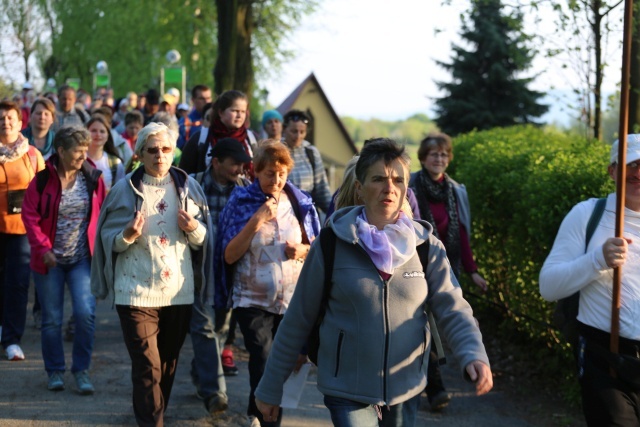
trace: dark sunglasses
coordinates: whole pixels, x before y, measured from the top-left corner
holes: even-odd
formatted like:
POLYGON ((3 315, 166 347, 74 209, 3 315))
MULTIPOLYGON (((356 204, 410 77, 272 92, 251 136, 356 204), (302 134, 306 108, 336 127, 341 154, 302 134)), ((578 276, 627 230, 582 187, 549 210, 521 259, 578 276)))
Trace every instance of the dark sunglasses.
POLYGON ((307 124, 309 123, 309 119, 307 117, 297 114, 293 114, 295 115, 291 115, 288 119, 289 122, 301 122, 305 124, 307 124))
POLYGON ((152 155, 156 154, 160 151, 165 154, 168 154, 173 152, 173 148, 171 147, 163 146, 165 147, 157 147, 145 148, 144 150, 148 153, 152 155))

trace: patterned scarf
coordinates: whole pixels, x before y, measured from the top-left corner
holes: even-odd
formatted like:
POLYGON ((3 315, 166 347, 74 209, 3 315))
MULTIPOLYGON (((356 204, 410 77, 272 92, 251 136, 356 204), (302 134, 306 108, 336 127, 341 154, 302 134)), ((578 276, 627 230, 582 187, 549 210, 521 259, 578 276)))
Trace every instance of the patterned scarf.
POLYGON ((460 226, 456 200, 453 187, 448 176, 444 173, 444 179, 438 182, 432 180, 427 170, 423 168, 417 175, 415 182, 416 189, 415 193, 420 211, 421 217, 432 225, 434 235, 442 241, 445 247, 449 261, 456 276, 459 274, 461 259, 460 238, 460 226), (430 203, 444 203, 449 221, 446 236, 439 236, 438 230, 430 208, 430 203))
POLYGON ((28 152, 29 146, 27 138, 20 134, 14 145, 10 147, 0 143, 0 164, 10 163, 20 158, 28 152))

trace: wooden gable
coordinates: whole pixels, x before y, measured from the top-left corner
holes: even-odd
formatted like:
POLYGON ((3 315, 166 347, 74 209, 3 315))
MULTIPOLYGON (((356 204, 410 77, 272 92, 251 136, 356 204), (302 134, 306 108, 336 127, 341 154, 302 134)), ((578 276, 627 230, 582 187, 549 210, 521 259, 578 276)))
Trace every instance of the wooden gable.
POLYGON ((339 187, 342 181, 346 164, 358 151, 353 141, 332 106, 315 76, 312 72, 276 109, 283 115, 291 109, 302 110, 310 116, 311 120, 306 139, 318 148, 322 156, 332 192, 339 187))

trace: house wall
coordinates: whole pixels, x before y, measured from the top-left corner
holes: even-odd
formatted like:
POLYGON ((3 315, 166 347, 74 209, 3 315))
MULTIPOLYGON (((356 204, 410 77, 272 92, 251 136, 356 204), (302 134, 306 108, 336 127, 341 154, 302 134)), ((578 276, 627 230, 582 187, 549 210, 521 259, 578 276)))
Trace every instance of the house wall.
POLYGON ((294 103, 292 109, 297 109, 310 112, 313 118, 313 140, 314 144, 322 154, 332 192, 341 184, 347 162, 351 159, 354 154, 350 145, 344 136, 339 126, 316 86, 313 82, 308 82, 298 98, 294 103))

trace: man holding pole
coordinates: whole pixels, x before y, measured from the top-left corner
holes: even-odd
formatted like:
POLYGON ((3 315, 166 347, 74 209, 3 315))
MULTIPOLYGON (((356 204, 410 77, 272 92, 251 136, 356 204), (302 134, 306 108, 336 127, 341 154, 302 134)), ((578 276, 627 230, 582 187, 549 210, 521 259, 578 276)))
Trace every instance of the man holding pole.
POLYGON ((567 297, 576 292, 580 293, 578 320, 580 335, 577 351, 579 374, 584 415, 589 426, 640 425, 640 261, 640 203, 640 134, 632 134, 627 137, 625 183, 618 183, 618 141, 613 143, 608 171, 611 178, 623 187, 624 212, 623 237, 616 237, 616 193, 608 195, 602 216, 586 246, 588 224, 596 206, 597 198, 578 203, 563 220, 552 249, 544 264, 540 274, 540 291, 543 298, 552 301, 567 297), (614 270, 621 276, 620 291, 619 325, 612 326, 612 299, 614 284, 614 270), (610 351, 611 335, 618 339, 617 355, 610 351), (619 364, 623 358, 625 366, 619 364))

